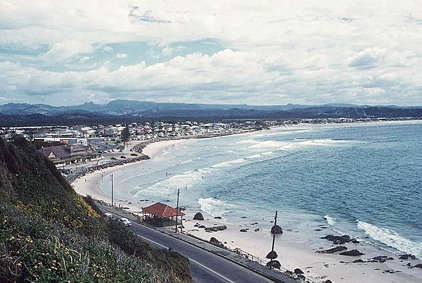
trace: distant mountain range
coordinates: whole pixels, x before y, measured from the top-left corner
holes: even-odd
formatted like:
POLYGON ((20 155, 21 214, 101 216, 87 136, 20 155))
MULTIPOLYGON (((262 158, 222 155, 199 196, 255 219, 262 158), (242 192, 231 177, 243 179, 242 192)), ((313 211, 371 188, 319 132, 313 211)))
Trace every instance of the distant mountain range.
POLYGON ((79 105, 67 106, 54 106, 43 104, 12 103, 0 105, 0 125, 10 125, 51 124, 98 123, 103 122, 114 123, 138 120, 165 119, 171 120, 184 119, 211 120, 234 119, 270 119, 293 118, 336 118, 340 117, 353 118, 376 117, 422 117, 422 107, 377 106, 344 104, 306 105, 289 104, 285 105, 263 106, 257 106, 242 104, 234 105, 171 103, 162 103, 146 101, 124 100, 113 100, 106 104, 97 104, 90 102, 79 105))

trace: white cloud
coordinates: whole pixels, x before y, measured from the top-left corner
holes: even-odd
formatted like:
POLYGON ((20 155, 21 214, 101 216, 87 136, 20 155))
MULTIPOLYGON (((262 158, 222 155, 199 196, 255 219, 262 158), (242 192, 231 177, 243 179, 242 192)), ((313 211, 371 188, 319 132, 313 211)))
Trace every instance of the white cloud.
POLYGON ((1 90, 12 100, 16 98, 31 100, 33 94, 73 93, 76 101, 84 99, 79 93, 94 93, 107 100, 118 93, 123 97, 144 99, 146 95, 162 101, 171 100, 205 102, 235 102, 262 104, 347 102, 356 103, 422 104, 420 92, 422 65, 422 24, 422 11, 418 2, 407 0, 358 0, 240 1, 170 1, 106 1, 100 5, 93 1, 75 0, 65 5, 60 1, 0 0, 0 48, 31 50, 48 45, 50 49, 39 57, 52 66, 66 63, 74 59, 84 63, 89 56, 92 61, 99 60, 96 51, 103 53, 102 68, 81 72, 76 69, 57 71, 44 71, 44 64, 17 58, 8 63, 6 56, 0 56, 1 90), (104 50, 119 58, 139 58, 136 49, 124 49, 126 53, 111 53, 120 50, 114 44, 144 42, 162 49, 153 55, 165 62, 155 64, 135 62, 131 65, 109 68, 104 50), (193 50, 188 56, 177 56, 190 41, 210 39, 227 49, 210 56, 200 50, 193 50))
POLYGON ((62 41, 64 42, 55 43, 49 51, 39 56, 48 63, 61 63, 73 58, 77 55, 87 53, 92 53, 96 50, 90 43, 73 40, 62 41))
POLYGON ((118 53, 117 55, 116 53, 116 58, 123 59, 123 58, 127 58, 128 54, 122 53, 118 53))

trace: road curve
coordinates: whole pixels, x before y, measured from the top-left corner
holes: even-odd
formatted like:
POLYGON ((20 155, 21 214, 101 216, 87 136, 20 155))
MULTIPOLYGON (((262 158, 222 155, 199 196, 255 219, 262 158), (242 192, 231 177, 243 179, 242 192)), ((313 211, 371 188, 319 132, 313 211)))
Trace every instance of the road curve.
POLYGON ((176 251, 189 258, 193 279, 199 283, 208 283, 212 282, 231 283, 237 282, 247 283, 274 282, 237 264, 190 244, 155 230, 133 222, 131 228, 137 235, 146 240, 155 246, 161 248, 171 248, 176 251))

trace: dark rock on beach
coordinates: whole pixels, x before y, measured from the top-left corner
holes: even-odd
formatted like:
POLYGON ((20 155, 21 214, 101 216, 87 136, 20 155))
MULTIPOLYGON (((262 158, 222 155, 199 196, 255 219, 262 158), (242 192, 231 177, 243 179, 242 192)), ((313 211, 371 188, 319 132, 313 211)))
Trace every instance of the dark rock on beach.
POLYGON ((214 217, 214 219, 221 219, 223 218, 219 216, 215 216, 217 217, 214 217))
POLYGON ((412 267, 421 268, 422 270, 422 264, 417 264, 412 267))
POLYGON ((353 263, 361 263, 365 262, 361 259, 356 259, 358 260, 354 260, 353 263))
POLYGON ((193 220, 204 220, 204 218, 202 214, 203 213, 198 212, 198 214, 197 212, 193 218, 193 220))
POLYGON ((330 234, 320 238, 325 239, 326 239, 333 242, 333 244, 338 244, 340 245, 351 242, 352 243, 358 243, 360 242, 353 238, 352 238, 348 235, 337 236, 330 234))
POLYGON ((327 280, 323 283, 332 283, 332 281, 331 280, 327 280))
POLYGON ((211 237, 209 242, 214 245, 217 246, 221 247, 222 248, 226 248, 221 242, 214 237, 211 237))
POLYGON ((245 229, 240 229, 240 232, 247 232, 247 230, 245 229))
POLYGON ((387 261, 388 260, 393 260, 393 258, 392 257, 384 256, 379 256, 372 258, 368 261, 371 262, 378 262, 383 263, 387 261))
POLYGON ((205 231, 209 232, 213 231, 211 232, 221 231, 226 229, 228 228, 224 225, 219 225, 221 226, 207 227, 206 226, 205 231))
POLYGON ((271 234, 282 234, 283 232, 282 228, 279 226, 278 225, 274 225, 271 229, 271 234))
POLYGON ((399 259, 406 260, 410 259, 411 260, 415 260, 416 258, 417 257, 411 254, 403 254, 405 255, 401 255, 399 258, 399 259))
POLYGON ((294 273, 297 274, 304 274, 304 273, 301 269, 297 268, 295 270, 294 268, 294 273))
POLYGON ((340 253, 340 255, 349 256, 357 256, 364 255, 364 253, 359 252, 359 251, 355 249, 353 250, 347 251, 340 253))
POLYGON ((336 252, 340 252, 348 249, 346 248, 348 247, 342 246, 338 246, 327 250, 317 251, 315 252, 318 253, 326 253, 331 254, 336 252))
POLYGON ((268 267, 272 266, 270 267, 274 268, 279 269, 281 268, 281 266, 280 262, 276 260, 271 260, 273 261, 269 261, 266 265, 268 267))

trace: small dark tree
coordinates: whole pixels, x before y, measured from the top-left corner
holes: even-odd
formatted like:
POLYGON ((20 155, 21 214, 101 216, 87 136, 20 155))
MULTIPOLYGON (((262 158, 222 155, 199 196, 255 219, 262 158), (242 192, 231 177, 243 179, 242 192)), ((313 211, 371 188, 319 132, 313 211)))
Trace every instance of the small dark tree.
POLYGON ((122 130, 121 134, 121 138, 124 143, 124 144, 126 148, 126 142, 128 142, 130 138, 130 134, 128 126, 126 124, 126 127, 122 130))

